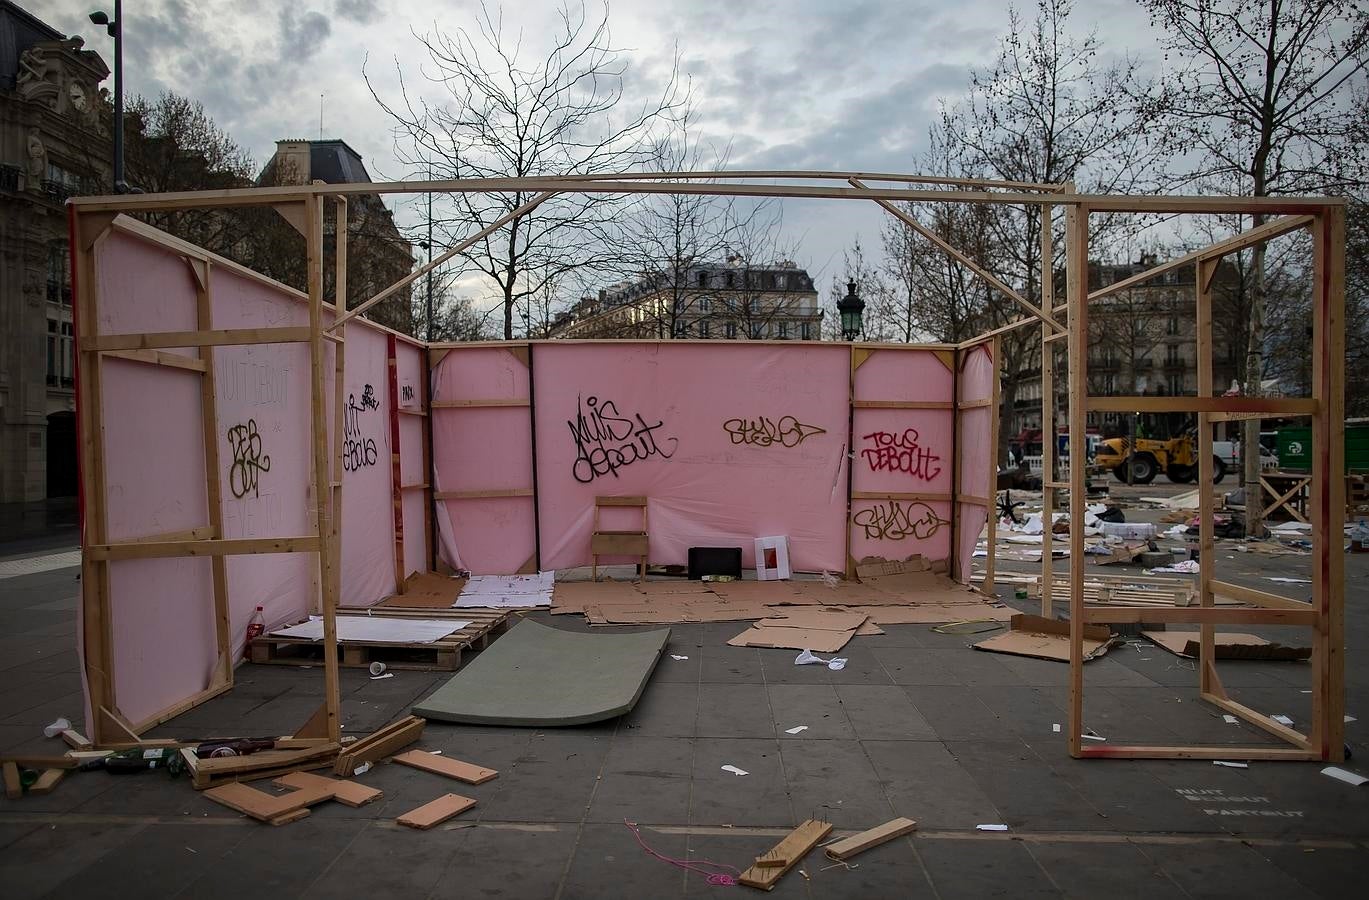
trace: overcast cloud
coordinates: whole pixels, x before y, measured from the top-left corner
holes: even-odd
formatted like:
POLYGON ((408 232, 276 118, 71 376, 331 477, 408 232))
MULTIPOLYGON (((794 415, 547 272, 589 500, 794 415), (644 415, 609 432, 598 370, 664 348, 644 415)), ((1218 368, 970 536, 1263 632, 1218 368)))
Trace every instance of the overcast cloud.
MULTIPOLYGON (((1008 22, 1007 5, 989 0, 895 0, 744 2, 733 0, 618 1, 611 6, 612 37, 631 62, 629 95, 641 97, 660 90, 677 50, 692 87, 699 130, 721 144, 732 143, 732 168, 913 170, 940 99, 953 100, 966 84, 972 67, 990 66, 1008 22)), ((362 78, 362 64, 381 90, 396 91, 395 58, 415 77, 421 51, 411 33, 471 25, 474 1, 405 3, 394 0, 303 0, 281 3, 258 0, 129 0, 124 4, 126 93, 152 95, 169 90, 200 100, 214 120, 263 164, 280 138, 319 136, 321 95, 323 136, 342 138, 361 153, 373 178, 404 177, 393 155, 386 116, 377 108, 362 78)), ((788 241, 799 245, 798 259, 825 289, 840 272, 841 250, 857 238, 875 248, 882 214, 850 203, 788 202, 783 210, 788 241)), ((1145 13, 1128 0, 1080 3, 1070 23, 1080 32, 1096 27, 1108 54, 1156 57, 1145 13)), ((59 30, 80 35, 112 64, 112 41, 86 18, 93 5, 74 0, 21 0, 21 4, 59 30)), ((520 31, 532 53, 556 26, 557 3, 550 0, 505 3, 506 31, 520 31)), ((413 210, 399 209, 400 219, 414 221, 413 210)))

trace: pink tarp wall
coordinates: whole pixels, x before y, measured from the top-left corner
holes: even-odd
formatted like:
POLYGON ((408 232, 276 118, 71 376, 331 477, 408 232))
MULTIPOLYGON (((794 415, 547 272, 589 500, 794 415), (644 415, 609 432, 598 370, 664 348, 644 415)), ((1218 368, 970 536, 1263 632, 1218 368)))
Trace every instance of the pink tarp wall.
MULTIPOLYGON (((989 401, 987 405, 960 410, 959 458, 957 468, 957 495, 993 501, 996 493, 996 450, 993 439, 993 424, 997 411, 992 404, 996 374, 996 362, 992 355, 992 344, 986 343, 962 352, 958 394, 960 404, 989 401)), ((992 509, 979 503, 959 502, 957 506, 957 522, 959 573, 962 580, 968 580, 972 557, 979 536, 992 509)))
MULTIPOLYGON (((316 533, 310 514, 311 472, 309 360, 307 344, 221 346, 214 351, 215 399, 224 539, 297 536, 316 533)), ((108 357, 103 362, 102 409, 106 497, 87 499, 87 509, 103 507, 110 541, 124 541, 209 526, 200 375, 192 371, 108 357)), ((121 714, 136 723, 208 688, 217 658, 211 562, 206 557, 111 561, 109 606, 114 693, 121 714)), ((395 591, 394 538, 392 508, 387 341, 386 332, 358 319, 346 327, 347 464, 343 473, 342 604, 369 606, 395 591)), ((174 248, 115 226, 94 248, 98 331, 82 323, 83 335, 197 330, 196 285, 189 263, 174 248)), ((225 564, 233 655, 239 658, 251 613, 261 604, 268 626, 298 619, 318 609, 317 556, 311 553, 228 556, 225 564)), ((240 274, 229 265, 210 265, 211 329, 307 325, 307 307, 299 293, 240 274)), ((406 528, 404 556, 426 569, 421 490, 412 524, 406 528)), ((420 417, 408 417, 420 428, 401 456, 421 483, 423 438, 420 417)), ((410 378, 420 385, 421 348, 402 340, 400 357, 410 378)), ((333 373, 332 350, 326 346, 325 373, 333 373)), ((194 358, 197 349, 173 350, 194 358)), ((332 390, 327 391, 330 424, 332 390)))
POLYGON ((951 548, 951 503, 953 429, 951 351, 878 349, 871 353, 855 371, 853 397, 858 406, 852 412, 854 442, 850 555, 856 562, 868 555, 902 560, 915 553, 934 560, 948 560, 951 548), (944 408, 859 408, 860 402, 941 404, 944 408))

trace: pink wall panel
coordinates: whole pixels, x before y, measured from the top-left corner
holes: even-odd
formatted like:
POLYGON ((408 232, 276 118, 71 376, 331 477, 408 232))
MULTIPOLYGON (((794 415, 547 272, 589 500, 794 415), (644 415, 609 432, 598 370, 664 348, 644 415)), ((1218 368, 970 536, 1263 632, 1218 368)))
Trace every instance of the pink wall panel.
POLYGON ((347 326, 346 331, 344 390, 344 429, 342 491, 343 522, 341 563, 342 589, 340 603, 360 607, 376 602, 395 591, 391 435, 387 335, 375 329, 347 326))
POLYGON ((951 410, 899 409, 856 409, 853 418, 854 450, 853 491, 899 493, 949 493, 951 486, 953 433, 953 416, 951 410))
MULTIPOLYGON (((413 489, 403 492, 405 572, 425 571, 429 568, 425 521, 429 514, 423 489, 413 489)), ((428 403, 428 384, 426 374, 426 355, 424 349, 397 338, 397 376, 402 408, 425 409, 428 403), (412 394, 406 404, 404 393, 406 387, 412 394)), ((402 484, 418 484, 430 482, 430 475, 424 464, 425 420, 421 416, 400 415, 400 439, 402 484)))
MULTIPOLYGON (((531 490, 533 484, 530 409, 526 406, 505 407, 433 408, 431 416, 435 489, 439 491, 531 490)), ((437 538, 442 558, 451 566, 478 574, 513 573, 536 555, 533 503, 530 497, 439 500, 436 504, 437 538)), ((530 389, 528 366, 501 347, 459 348, 445 355, 434 372, 433 401, 527 400, 530 389)))
MULTIPOLYGON (((98 331, 102 334, 131 334, 162 331, 192 331, 197 329, 196 287, 190 266, 182 257, 139 238, 114 231, 96 245, 96 287, 101 299, 98 309, 98 331)), ((181 350, 191 356, 197 355, 197 350, 181 350)), ((86 327, 85 334, 94 334, 93 330, 86 327)))
MULTIPOLYGON (((992 500, 996 492, 996 449, 993 445, 993 421, 998 412, 990 406, 961 410, 957 493, 992 500)), ((959 384, 959 398, 961 402, 992 399, 997 369, 988 344, 963 352, 959 384)), ((959 571, 968 575, 975 546, 991 510, 978 504, 958 503, 957 507, 959 571)))
MULTIPOLYGON (((894 401, 914 401, 932 399, 950 399, 953 382, 952 373, 947 362, 943 362, 936 352, 929 350, 883 349, 874 352, 864 360, 854 373, 855 397, 862 399, 876 399, 894 401)), ((942 351, 948 356, 952 351, 942 351)))
POLYGON ((424 520, 429 513, 425 503, 425 492, 421 490, 405 491, 402 498, 405 530, 404 553, 405 573, 424 572, 429 569, 425 539, 425 529, 424 520))
POLYGON ((858 561, 866 556, 880 556, 890 559, 904 559, 915 553, 934 560, 948 559, 951 549, 950 502, 870 499, 852 501, 851 558, 858 561))
POLYGON ((595 495, 647 495, 652 561, 684 564, 689 546, 741 546, 745 565, 752 565, 752 540, 761 535, 788 534, 792 567, 802 571, 837 570, 844 565, 846 390, 850 351, 844 346, 638 343, 630 344, 546 344, 535 347, 537 458, 543 568, 587 565, 595 495))

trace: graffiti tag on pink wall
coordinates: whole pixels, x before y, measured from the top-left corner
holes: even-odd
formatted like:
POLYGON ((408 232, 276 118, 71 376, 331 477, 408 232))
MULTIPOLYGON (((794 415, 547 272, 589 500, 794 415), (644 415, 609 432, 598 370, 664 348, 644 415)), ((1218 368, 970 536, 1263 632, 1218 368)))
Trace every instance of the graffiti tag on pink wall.
POLYGON ((938 465, 941 458, 929 448, 919 444, 919 432, 915 429, 909 428, 900 433, 879 431, 864 435, 863 439, 868 445, 860 451, 873 472, 886 471, 906 473, 916 480, 931 481, 941 473, 942 467, 938 465))

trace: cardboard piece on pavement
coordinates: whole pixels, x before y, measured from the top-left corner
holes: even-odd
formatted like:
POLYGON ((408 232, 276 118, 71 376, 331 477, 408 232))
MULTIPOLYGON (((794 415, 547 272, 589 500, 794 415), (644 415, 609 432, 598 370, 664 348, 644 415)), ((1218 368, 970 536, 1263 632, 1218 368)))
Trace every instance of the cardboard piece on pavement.
MULTIPOLYGON (((1309 659, 1313 650, 1309 647, 1292 647, 1269 641, 1252 634, 1219 632, 1214 635, 1214 655, 1215 659, 1282 660, 1290 661, 1309 659)), ((1141 635, 1164 649, 1179 656, 1197 658, 1199 654, 1199 631, 1143 631, 1141 635)))
POLYGON ((753 624, 750 628, 728 641, 728 645, 767 648, 782 648, 829 653, 839 651, 868 619, 867 613, 827 607, 796 607, 774 610, 776 614, 753 624))
MULTIPOLYGON (((1070 659, 1069 623, 1026 614, 1016 614, 1012 616, 1009 631, 978 642, 973 645, 976 649, 1068 663, 1070 659)), ((1085 625, 1083 635, 1083 658, 1085 662, 1103 655, 1111 644, 1112 638, 1110 630, 1105 625, 1085 625)))
POLYGON ((457 598, 466 583, 466 578, 450 577, 433 572, 413 572, 405 579, 402 592, 388 597, 380 602, 377 606, 409 608, 453 608, 457 598))

